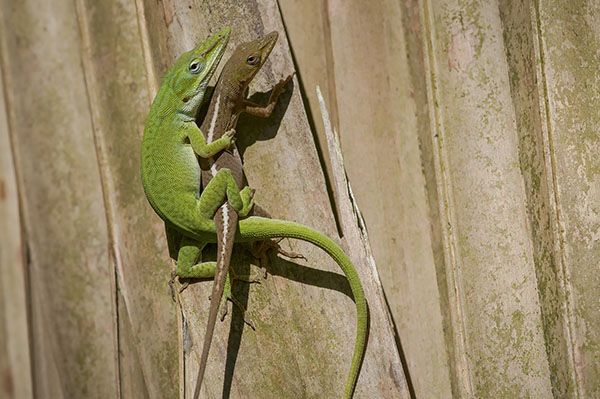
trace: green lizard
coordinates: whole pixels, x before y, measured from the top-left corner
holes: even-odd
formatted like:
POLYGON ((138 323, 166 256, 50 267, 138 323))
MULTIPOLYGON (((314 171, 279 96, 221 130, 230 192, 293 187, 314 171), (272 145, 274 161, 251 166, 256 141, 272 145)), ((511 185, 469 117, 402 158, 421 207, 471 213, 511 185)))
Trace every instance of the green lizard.
MULTIPOLYGON (((253 206, 252 191, 248 186, 240 191, 230 169, 225 168, 218 170, 200 194, 200 179, 201 169, 195 157, 210 158, 231 145, 234 131, 226 124, 219 131, 224 134, 214 141, 206 140, 194 120, 209 80, 222 54, 229 35, 229 28, 211 37, 189 53, 185 53, 167 73, 152 106, 147 120, 142 143, 142 180, 147 198, 155 211, 165 222, 171 256, 177 256, 177 276, 187 278, 214 278, 217 267, 216 262, 196 263, 205 244, 218 242, 217 229, 213 218, 220 207, 226 202, 240 218, 234 242, 253 242, 285 237, 296 238, 315 244, 324 250, 336 261, 347 277, 353 292, 357 310, 357 334, 351 366, 344 397, 351 398, 355 388, 366 344, 367 326, 367 305, 358 275, 351 262, 342 250, 328 237, 310 228, 293 222, 254 216, 247 217, 253 206)), ((253 112, 253 106, 242 102, 241 110, 253 112)), ((234 74, 233 81, 243 76, 234 74)), ((217 99, 213 96, 213 109, 217 99)), ((213 297, 215 303, 221 298, 213 297)), ((240 112, 236 110, 234 120, 240 112)), ((197 384, 195 395, 199 393, 197 384)), ((245 101, 242 94, 239 99, 245 101)))

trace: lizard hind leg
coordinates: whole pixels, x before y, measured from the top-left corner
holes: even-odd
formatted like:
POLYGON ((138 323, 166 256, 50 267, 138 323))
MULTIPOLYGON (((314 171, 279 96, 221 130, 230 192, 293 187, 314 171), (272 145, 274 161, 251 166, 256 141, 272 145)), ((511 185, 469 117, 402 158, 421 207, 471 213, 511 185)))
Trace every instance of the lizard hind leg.
POLYGON ((251 318, 247 314, 245 307, 234 297, 232 293, 232 289, 231 280, 237 280, 244 281, 250 283, 260 283, 260 281, 252 278, 249 276, 237 276, 230 271, 230 272, 227 276, 222 297, 221 296, 220 309, 220 320, 223 321, 228 313, 228 301, 231 301, 240 311, 242 315, 244 322, 254 330, 256 330, 255 326, 251 318))
POLYGON ((273 250, 276 254, 280 254, 291 259, 302 259, 306 260, 306 258, 303 254, 291 251, 284 250, 278 243, 284 238, 278 238, 280 239, 258 241, 252 242, 249 249, 252 256, 258 260, 260 268, 264 268, 264 278, 266 278, 268 273, 269 261, 268 252, 273 250))
MULTIPOLYGON (((272 250, 282 255, 291 259, 302 259, 306 260, 306 257, 300 253, 284 250, 279 244, 283 238, 278 238, 280 239, 257 241, 255 241, 250 244, 249 250, 253 257, 259 261, 259 266, 264 269, 264 278, 267 278, 267 271, 269 264, 268 252, 272 250)), ((271 215, 268 211, 258 204, 254 204, 254 205, 249 216, 257 216, 272 219, 271 215)))
MULTIPOLYGON (((205 244, 184 237, 179 251, 176 269, 171 280, 170 284, 172 284, 175 276, 187 279, 187 278, 210 279, 215 277, 216 272, 217 262, 211 261, 203 262, 199 263, 202 250, 205 244)), ((231 282, 236 280, 251 283, 261 283, 258 279, 245 275, 236 275, 231 269, 226 278, 224 290, 221 300, 220 307, 221 320, 223 320, 228 312, 227 301, 231 301, 242 313, 244 321, 247 324, 253 329, 256 329, 251 319, 247 317, 245 307, 232 295, 232 286, 231 282)), ((186 282, 180 291, 181 293, 187 286, 186 282)))
POLYGON ((212 219, 218 208, 227 200, 234 210, 239 214, 243 216, 249 213, 253 206, 253 189, 246 187, 240 191, 229 169, 223 168, 218 171, 203 190, 200 197, 199 206, 201 215, 206 218, 212 219))
POLYGON ((210 262, 198 263, 205 244, 188 238, 184 238, 179 249, 175 274, 180 278, 210 278, 214 277, 215 266, 216 262, 210 262))
MULTIPOLYGON (((169 283, 172 298, 175 299, 173 286, 176 276, 180 279, 197 278, 209 278, 214 277, 215 262, 198 263, 200 259, 205 244, 188 238, 183 238, 177 254, 177 264, 176 269, 172 274, 169 283)), ((185 281, 182 285, 179 291, 181 293, 188 287, 189 282, 185 281)))

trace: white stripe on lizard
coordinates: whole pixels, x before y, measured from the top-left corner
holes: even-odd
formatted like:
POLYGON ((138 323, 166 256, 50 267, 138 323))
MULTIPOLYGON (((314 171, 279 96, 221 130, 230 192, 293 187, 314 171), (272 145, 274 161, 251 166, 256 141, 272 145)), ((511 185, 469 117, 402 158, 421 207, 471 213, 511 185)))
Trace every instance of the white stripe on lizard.
POLYGON ((214 114, 213 112, 213 117, 211 121, 211 123, 207 136, 207 142, 208 144, 212 143, 214 134, 215 126, 219 114, 220 100, 220 94, 219 94, 216 100, 214 114))

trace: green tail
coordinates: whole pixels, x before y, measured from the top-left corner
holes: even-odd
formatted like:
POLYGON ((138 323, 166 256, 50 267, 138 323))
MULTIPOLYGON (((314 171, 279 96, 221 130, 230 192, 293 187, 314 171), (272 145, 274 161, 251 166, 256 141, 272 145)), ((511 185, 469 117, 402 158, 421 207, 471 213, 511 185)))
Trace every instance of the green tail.
POLYGON ((347 278, 354 296, 357 312, 357 333, 354 351, 344 397, 350 399, 353 395, 365 350, 367 331, 367 305, 363 289, 356 270, 350 260, 340 247, 327 236, 306 226, 289 221, 256 217, 250 217, 239 222, 239 229, 235 241, 256 241, 281 237, 298 239, 312 243, 327 252, 338 264, 347 278))

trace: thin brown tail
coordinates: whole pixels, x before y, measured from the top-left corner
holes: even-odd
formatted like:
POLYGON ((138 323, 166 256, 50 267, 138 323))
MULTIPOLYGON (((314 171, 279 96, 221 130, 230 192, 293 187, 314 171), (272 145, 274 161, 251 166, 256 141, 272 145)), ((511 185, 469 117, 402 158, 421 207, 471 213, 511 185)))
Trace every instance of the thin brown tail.
POLYGON ((198 399, 202 382, 206 367, 220 303, 224 290, 226 278, 229 268, 238 221, 238 214, 227 201, 217 211, 214 218, 218 240, 217 245, 217 265, 211 295, 209 314, 201 356, 193 399, 198 399))

